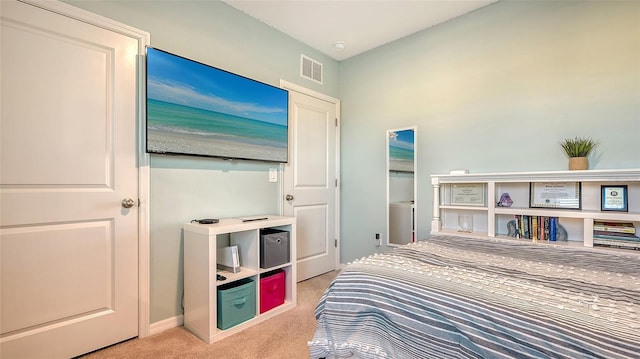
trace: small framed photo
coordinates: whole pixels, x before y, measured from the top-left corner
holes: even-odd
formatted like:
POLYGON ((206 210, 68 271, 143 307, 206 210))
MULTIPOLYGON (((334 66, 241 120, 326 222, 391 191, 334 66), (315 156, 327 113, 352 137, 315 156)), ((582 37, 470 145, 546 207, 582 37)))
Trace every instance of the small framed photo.
POLYGON ((628 194, 627 185, 601 185, 601 211, 617 211, 628 212, 628 194))

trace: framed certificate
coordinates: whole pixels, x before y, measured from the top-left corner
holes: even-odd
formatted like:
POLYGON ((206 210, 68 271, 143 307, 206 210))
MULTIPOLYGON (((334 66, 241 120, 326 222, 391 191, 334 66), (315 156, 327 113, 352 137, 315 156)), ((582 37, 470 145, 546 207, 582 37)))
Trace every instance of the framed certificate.
POLYGON ((628 212, 628 196, 627 185, 601 185, 601 211, 619 211, 628 212))
POLYGON ((546 208, 569 209, 581 209, 581 182, 530 182, 530 208, 546 208))
POLYGON ((485 206, 484 193, 484 183, 467 183, 457 184, 451 184, 451 205, 476 206, 485 206))

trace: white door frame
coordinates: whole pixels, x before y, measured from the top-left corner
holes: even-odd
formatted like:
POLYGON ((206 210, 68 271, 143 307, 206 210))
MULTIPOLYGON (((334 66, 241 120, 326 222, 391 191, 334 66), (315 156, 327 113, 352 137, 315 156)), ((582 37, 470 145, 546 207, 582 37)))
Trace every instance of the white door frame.
MULTIPOLYGON (((144 129, 145 107, 145 86, 143 86, 145 79, 145 61, 143 55, 138 55, 137 60, 138 69, 137 74, 138 97, 137 102, 137 144, 138 152, 137 156, 138 164, 138 187, 139 197, 138 216, 139 220, 138 227, 138 286, 138 337, 142 338, 150 335, 150 249, 149 226, 149 189, 150 183, 149 156, 144 149, 145 133, 144 129)), ((47 0, 18 0, 22 2, 109 30, 138 40, 138 54, 144 54, 146 46, 150 44, 150 34, 146 32, 62 2, 47 0)))
MULTIPOLYGON (((335 248, 335 258, 334 269, 340 269, 340 186, 340 132, 341 117, 340 110, 340 100, 332 97, 284 80, 280 80, 280 87, 287 90, 296 92, 326 101, 335 105, 337 121, 336 128, 336 138, 335 167, 336 178, 338 182, 335 193, 335 234, 338 245, 335 248)), ((279 203, 281 215, 283 212, 283 206, 284 180, 282 180, 280 184, 279 203)), ((283 178, 281 169, 281 174, 280 178, 283 178)), ((283 166, 280 167, 282 170, 283 166)))

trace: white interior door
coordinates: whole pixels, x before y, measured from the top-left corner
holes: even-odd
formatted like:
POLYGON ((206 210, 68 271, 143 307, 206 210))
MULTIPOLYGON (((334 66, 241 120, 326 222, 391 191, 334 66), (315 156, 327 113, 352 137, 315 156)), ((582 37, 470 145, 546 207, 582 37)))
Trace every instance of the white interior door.
POLYGON ((137 40, 35 6, 9 0, 1 2, 1 34, 0 203, 0 290, 0 358, 43 358, 72 357, 136 336, 138 332, 138 235, 136 147, 136 73, 137 40), (132 209, 121 205, 124 198, 131 198, 132 209))
POLYGON ((297 217, 297 280, 301 281, 335 269, 337 252, 337 225, 336 220, 338 187, 336 159, 337 129, 336 104, 294 91, 290 91, 290 124, 291 145, 289 162, 284 167, 284 178, 283 185, 284 197, 283 210, 285 215, 297 217))

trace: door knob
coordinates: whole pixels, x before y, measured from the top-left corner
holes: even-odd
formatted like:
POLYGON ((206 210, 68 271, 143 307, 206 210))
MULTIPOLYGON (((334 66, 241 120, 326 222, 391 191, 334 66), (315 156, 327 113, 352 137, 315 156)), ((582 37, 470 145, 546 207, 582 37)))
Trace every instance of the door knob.
POLYGON ((294 196, 290 194, 287 194, 285 197, 286 200, 288 201, 292 201, 294 198, 294 196))
POLYGON ((122 200, 121 204, 123 208, 131 208, 135 205, 135 201, 131 198, 126 198, 122 200))

